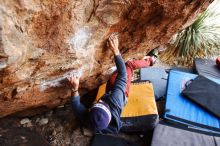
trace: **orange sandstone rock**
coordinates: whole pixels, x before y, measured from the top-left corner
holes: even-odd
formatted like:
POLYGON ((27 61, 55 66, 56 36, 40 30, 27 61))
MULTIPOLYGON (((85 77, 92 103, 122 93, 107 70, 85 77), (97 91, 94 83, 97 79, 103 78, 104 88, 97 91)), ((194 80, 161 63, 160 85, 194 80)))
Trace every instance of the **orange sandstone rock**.
POLYGON ((72 0, 26 0, 6 1, 0 0, 0 117, 23 111, 30 111, 34 113, 39 109, 46 109, 55 107, 63 104, 69 99, 70 93, 69 89, 65 85, 65 78, 70 74, 81 74, 80 92, 85 93, 90 90, 96 88, 108 78, 108 70, 114 65, 111 52, 105 48, 105 41, 110 33, 117 31, 120 33, 120 50, 125 60, 132 57, 140 58, 153 48, 158 46, 167 44, 172 36, 178 31, 191 24, 199 13, 203 11, 212 2, 205 0, 177 0, 173 1, 163 0, 154 1, 146 0, 85 0, 78 1, 72 0))

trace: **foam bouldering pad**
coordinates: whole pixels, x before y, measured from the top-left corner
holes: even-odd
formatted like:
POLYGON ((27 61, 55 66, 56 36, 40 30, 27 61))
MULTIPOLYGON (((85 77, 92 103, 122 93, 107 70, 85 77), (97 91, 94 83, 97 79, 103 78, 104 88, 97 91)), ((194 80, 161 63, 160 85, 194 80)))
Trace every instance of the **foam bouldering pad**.
POLYGON ((107 135, 97 134, 93 137, 93 139, 91 145, 92 146, 139 146, 139 144, 126 140, 125 139, 114 136, 107 135))
POLYGON ((219 66, 217 66, 215 61, 210 59, 205 59, 195 58, 194 61, 194 67, 196 71, 199 75, 208 76, 215 78, 220 79, 220 68, 217 67, 219 66))
POLYGON ((152 142, 151 146, 220 146, 220 137, 216 136, 210 135, 207 133, 201 133, 193 131, 192 131, 188 128, 184 128, 163 123, 164 124, 158 124, 154 131, 153 135, 152 142))
POLYGON ((144 81, 146 80, 150 81, 153 85, 154 90, 155 98, 157 101, 160 97, 164 97, 166 93, 167 81, 168 74, 166 73, 165 69, 156 67, 149 67, 147 68, 141 68, 140 71, 140 80, 144 81))
MULTIPOLYGON (((148 82, 141 82, 137 83, 131 83, 131 84, 128 97, 128 101, 123 110, 121 114, 121 118, 123 125, 121 129, 122 131, 129 132, 143 132, 147 130, 150 130, 154 128, 158 122, 159 117, 158 114, 153 88, 152 84, 148 82)), ((106 84, 104 84, 99 87, 98 93, 96 97, 96 101, 97 101, 104 95, 106 87, 106 84)))
POLYGON ((217 83, 203 76, 200 76, 200 75, 194 79, 182 92, 183 95, 195 103, 199 105, 203 108, 205 109, 219 118, 220 118, 220 84, 217 83))
MULTIPOLYGON (((171 70, 170 74, 169 75, 167 92, 165 110, 164 118, 173 121, 187 125, 204 130, 216 133, 220 133, 220 123, 218 118, 211 114, 201 107, 190 100, 181 95, 182 90, 184 90, 186 82, 197 77, 197 75, 193 74, 176 71, 171 70)), ((215 79, 209 77, 209 79, 218 83, 220 83, 220 80, 215 79)))
POLYGON ((190 68, 178 67, 172 67, 171 70, 174 70, 188 73, 194 73, 196 72, 192 69, 194 68, 190 68))

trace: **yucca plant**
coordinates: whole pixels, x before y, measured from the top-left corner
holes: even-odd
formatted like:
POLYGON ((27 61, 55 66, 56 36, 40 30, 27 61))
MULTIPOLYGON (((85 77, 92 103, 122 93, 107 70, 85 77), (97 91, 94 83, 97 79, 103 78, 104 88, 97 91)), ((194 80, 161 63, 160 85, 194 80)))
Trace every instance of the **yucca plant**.
POLYGON ((219 55, 220 53, 220 4, 220 0, 215 0, 207 9, 206 11, 201 14, 193 24, 175 35, 172 40, 167 49, 164 53, 162 53, 160 57, 162 61, 165 61, 166 63, 173 64, 177 64, 187 66, 192 64, 194 56, 195 57, 206 58, 210 57, 214 55, 219 55))

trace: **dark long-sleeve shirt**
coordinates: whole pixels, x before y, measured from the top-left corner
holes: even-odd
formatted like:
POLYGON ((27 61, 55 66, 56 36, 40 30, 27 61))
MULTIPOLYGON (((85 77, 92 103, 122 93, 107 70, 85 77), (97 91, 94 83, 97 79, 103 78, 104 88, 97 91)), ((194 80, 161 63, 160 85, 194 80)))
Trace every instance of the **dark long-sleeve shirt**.
MULTIPOLYGON (((110 122, 109 126, 101 131, 97 131, 95 132, 106 133, 118 133, 122 125, 120 118, 120 117, 122 110, 126 103, 125 89, 127 84, 127 76, 125 64, 121 56, 122 55, 119 55, 115 56, 115 61, 118 73, 116 78, 115 83, 113 87, 109 92, 104 94, 101 98, 101 99, 109 105, 112 116, 111 122, 110 122)), ((76 96, 71 98, 71 102, 73 110, 77 117, 85 124, 89 126, 90 125, 88 117, 90 117, 88 115, 89 113, 87 108, 81 103, 80 102, 80 96, 76 96)))

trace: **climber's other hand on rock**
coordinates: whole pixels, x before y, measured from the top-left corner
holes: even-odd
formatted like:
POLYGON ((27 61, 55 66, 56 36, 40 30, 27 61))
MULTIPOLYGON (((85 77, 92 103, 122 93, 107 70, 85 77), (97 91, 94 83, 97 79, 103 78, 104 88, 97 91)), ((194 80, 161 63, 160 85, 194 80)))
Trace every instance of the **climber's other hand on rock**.
POLYGON ((80 77, 73 75, 69 75, 71 76, 67 77, 67 79, 73 91, 77 91, 79 87, 79 83, 80 77))

